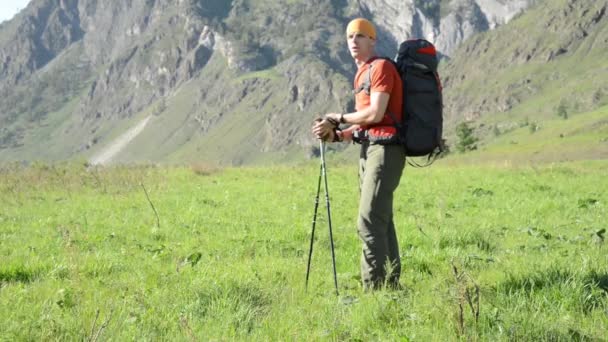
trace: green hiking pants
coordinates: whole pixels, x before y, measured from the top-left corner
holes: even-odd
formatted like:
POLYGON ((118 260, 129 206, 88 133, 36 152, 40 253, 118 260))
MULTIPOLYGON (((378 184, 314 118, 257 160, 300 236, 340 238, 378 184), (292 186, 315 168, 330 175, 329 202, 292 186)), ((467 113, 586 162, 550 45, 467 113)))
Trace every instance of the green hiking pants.
POLYGON ((360 182, 360 201, 358 219, 358 233, 363 244, 361 262, 361 274, 364 288, 376 288, 383 285, 387 279, 389 285, 398 285, 401 268, 398 243, 393 220, 393 194, 399 184, 405 163, 405 157, 404 148, 399 145, 376 145, 362 144, 360 158, 359 178, 360 182), (386 275, 389 269, 391 274, 386 275))

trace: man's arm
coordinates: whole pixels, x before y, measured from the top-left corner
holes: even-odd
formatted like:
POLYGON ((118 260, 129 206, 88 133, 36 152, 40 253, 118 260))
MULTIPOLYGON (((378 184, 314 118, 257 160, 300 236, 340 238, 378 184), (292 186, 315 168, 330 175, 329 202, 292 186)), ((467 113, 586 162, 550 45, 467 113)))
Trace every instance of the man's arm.
POLYGON ((329 117, 340 122, 342 116, 342 123, 350 124, 365 125, 373 124, 381 121, 386 112, 390 96, 390 94, 382 92, 372 92, 370 98, 370 106, 360 111, 345 114, 333 113, 327 114, 326 117, 329 117))
POLYGON ((330 134, 334 127, 328 119, 343 123, 357 125, 349 127, 349 129, 343 131, 342 139, 349 142, 352 138, 352 132, 361 125, 367 125, 379 122, 381 121, 387 108, 390 96, 388 93, 380 92, 372 92, 370 98, 370 106, 360 111, 345 114, 335 113, 329 113, 325 115, 324 120, 316 123, 313 127, 313 133, 319 138, 330 134))

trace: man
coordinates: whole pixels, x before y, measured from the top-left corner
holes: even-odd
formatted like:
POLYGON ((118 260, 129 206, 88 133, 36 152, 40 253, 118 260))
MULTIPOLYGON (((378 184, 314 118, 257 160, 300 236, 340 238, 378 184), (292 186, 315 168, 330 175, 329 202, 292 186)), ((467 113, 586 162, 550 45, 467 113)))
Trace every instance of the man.
POLYGON ((393 194, 399 184, 405 163, 405 152, 403 147, 397 143, 397 132, 394 126, 394 120, 401 120, 403 95, 401 79, 394 65, 389 61, 376 57, 374 49, 376 41, 376 32, 372 23, 362 18, 352 20, 348 25, 346 32, 349 50, 358 68, 354 81, 356 111, 352 113, 330 113, 325 115, 324 119, 315 123, 312 129, 313 134, 318 138, 328 142, 343 141, 354 141, 361 144, 359 175, 360 185, 360 201, 358 217, 358 232, 363 244, 363 251, 361 259, 361 271, 362 281, 365 289, 375 289, 384 285, 398 286, 401 268, 398 245, 393 218, 393 194), (339 123, 350 124, 349 128, 342 131, 336 129, 339 123))

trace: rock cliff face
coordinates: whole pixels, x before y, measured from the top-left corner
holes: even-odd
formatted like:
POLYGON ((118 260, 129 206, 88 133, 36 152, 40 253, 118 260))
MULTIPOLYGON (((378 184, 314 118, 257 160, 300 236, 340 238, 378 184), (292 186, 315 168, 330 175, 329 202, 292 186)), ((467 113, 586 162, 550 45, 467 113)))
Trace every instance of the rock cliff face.
POLYGON ((0 87, 4 88, 13 86, 27 79, 32 73, 41 68, 54 59, 59 54, 73 43, 79 41, 83 36, 76 1, 65 0, 60 2, 48 0, 33 3, 27 10, 30 14, 22 13, 19 18, 2 25, 2 31, 6 32, 0 41, 0 81, 0 87))
POLYGON ((324 111, 346 110, 353 104, 348 92, 354 68, 344 46, 344 26, 351 17, 366 16, 376 22, 381 38, 379 49, 381 54, 393 55, 399 41, 416 36, 432 40, 446 56, 471 35, 502 25, 530 5, 532 0, 430 0, 353 0, 271 1, 259 2, 247 0, 142 0, 120 1, 90 0, 32 0, 31 4, 13 19, 0 25, 0 159, 66 158, 78 155, 90 156, 101 151, 121 132, 149 115, 153 116, 143 133, 158 131, 146 140, 133 139, 134 149, 123 161, 144 156, 146 160, 184 159, 180 149, 187 144, 190 152, 211 159, 220 156, 228 161, 248 162, 248 158, 259 152, 280 152, 314 144, 308 133, 309 120, 324 111), (220 147, 233 144, 235 151, 206 155, 200 144, 220 147), (154 122, 171 121, 171 133, 166 132, 154 122), (211 137, 221 133, 231 144, 219 144, 211 137), (245 141, 256 141, 243 148, 242 134, 251 134, 245 141), (40 149, 40 144, 48 144, 48 149, 40 149))
POLYGON ((476 36, 464 43, 444 69, 445 101, 445 111, 450 121, 478 119, 484 115, 508 112, 516 108, 522 114, 538 120, 549 115, 554 117, 556 108, 560 102, 572 111, 582 111, 594 108, 604 101, 608 88, 604 80, 608 74, 608 63, 606 57, 608 42, 608 1, 561 0, 544 6, 536 6, 521 20, 492 32, 476 36), (520 106, 535 95, 539 97, 535 105, 520 106))
POLYGON ((437 47, 445 54, 449 55, 465 40, 474 34, 486 31, 507 23, 515 16, 531 5, 532 1, 528 0, 505 1, 493 0, 454 0, 449 3, 452 9, 441 21, 438 32, 432 37, 436 37, 437 47))
POLYGON ((530 6, 535 0, 452 0, 448 1, 430 0, 426 1, 416 0, 403 1, 387 0, 359 0, 357 8, 353 12, 358 12, 373 19, 381 28, 382 33, 388 38, 386 43, 381 44, 381 49, 387 52, 394 52, 395 43, 414 37, 425 38, 433 42, 442 53, 449 56, 459 44, 474 34, 492 29, 507 23, 515 16, 530 6))

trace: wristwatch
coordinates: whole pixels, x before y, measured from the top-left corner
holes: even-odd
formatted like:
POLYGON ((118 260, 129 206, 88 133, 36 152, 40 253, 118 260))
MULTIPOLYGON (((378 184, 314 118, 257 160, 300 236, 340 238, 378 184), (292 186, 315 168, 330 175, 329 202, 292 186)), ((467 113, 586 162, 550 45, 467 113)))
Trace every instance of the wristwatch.
POLYGON ((342 113, 340 114, 340 118, 339 122, 343 124, 346 123, 344 119, 344 114, 342 113))

